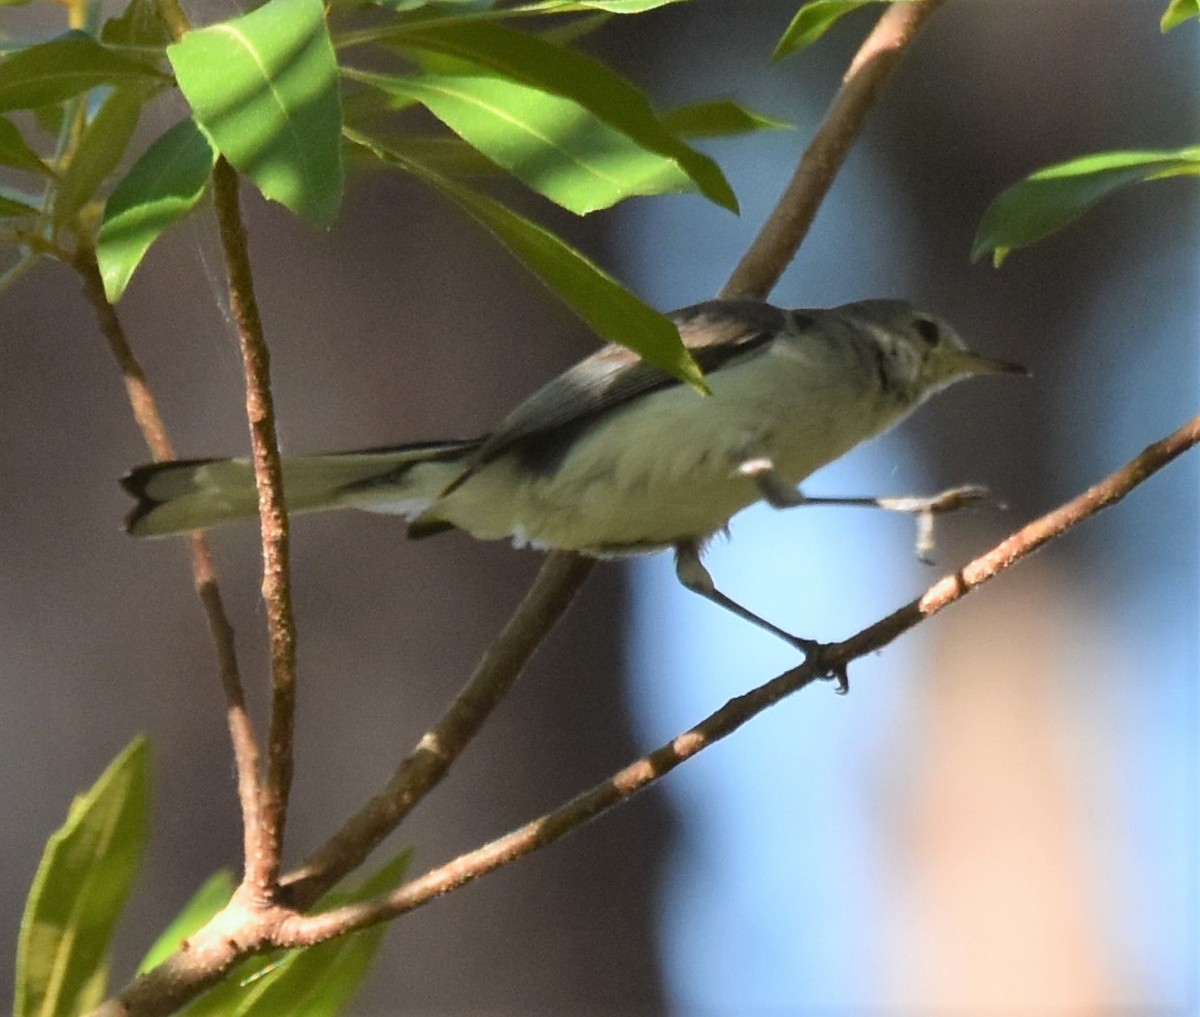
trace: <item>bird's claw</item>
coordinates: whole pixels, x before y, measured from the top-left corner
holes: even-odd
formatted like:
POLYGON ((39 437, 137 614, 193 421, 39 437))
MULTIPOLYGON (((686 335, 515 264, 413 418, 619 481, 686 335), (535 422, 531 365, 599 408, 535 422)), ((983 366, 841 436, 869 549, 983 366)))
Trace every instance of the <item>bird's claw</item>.
POLYGON ((790 635, 788 640, 805 654, 805 663, 813 666, 818 679, 837 682, 835 691, 840 695, 848 693, 849 687, 847 669, 845 663, 828 661, 828 656, 833 644, 818 642, 820 641, 790 635))

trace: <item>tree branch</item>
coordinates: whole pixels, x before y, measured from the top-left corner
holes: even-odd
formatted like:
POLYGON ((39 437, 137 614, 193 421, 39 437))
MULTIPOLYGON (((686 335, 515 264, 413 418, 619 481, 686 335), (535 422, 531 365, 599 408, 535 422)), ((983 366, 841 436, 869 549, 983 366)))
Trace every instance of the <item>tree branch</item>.
POLYGON ((254 847, 245 855, 245 884, 261 901, 273 900, 277 888, 288 800, 293 773, 293 742, 296 684, 296 637, 290 585, 288 521, 283 500, 281 460, 276 436, 269 356, 254 291, 246 235, 240 212, 238 175, 223 157, 217 160, 213 173, 214 205, 227 269, 231 311, 238 334, 246 385, 246 405, 259 507, 263 553, 262 595, 266 611, 271 666, 272 694, 266 778, 259 801, 259 820, 254 847))
POLYGON ((345 874, 357 867, 429 791, 438 784, 511 687, 530 657, 563 615, 576 592, 594 566, 594 561, 573 554, 552 554, 515 612, 482 658, 470 678, 438 722, 426 732, 386 786, 354 816, 300 868, 282 879, 288 904, 301 911, 310 905, 345 874))
MULTIPOLYGON (((277 947, 307 946, 396 917, 556 841, 589 820, 619 805, 704 749, 733 732, 761 712, 820 677, 815 665, 807 662, 730 701, 700 723, 559 808, 494 841, 424 874, 381 900, 351 905, 313 916, 295 915, 284 920, 275 933, 277 947)), ((903 633, 952 604, 1051 541, 1117 501, 1200 440, 1200 414, 1167 437, 1147 447, 1129 463, 1072 500, 1027 525, 956 572, 939 580, 920 596, 854 636, 829 647, 823 662, 844 668, 851 661, 883 648, 903 633)))
MULTIPOLYGON (((189 546, 194 587, 203 607, 218 659, 219 671, 226 702, 227 723, 234 752, 239 800, 242 814, 244 848, 249 852, 258 826, 259 778, 259 747, 245 699, 235 647, 234 632, 223 604, 210 547, 202 532, 189 534, 189 546)), ((173 459, 175 455, 147 378, 128 340, 115 307, 108 301, 92 245, 81 244, 69 262, 81 279, 86 299, 93 309, 111 352, 121 372, 135 420, 153 458, 158 461, 173 459)))
POLYGON ((794 257, 848 153, 859 134, 868 115, 919 29, 945 0, 891 3, 857 52, 821 124, 804 153, 779 202, 719 294, 724 298, 765 297, 794 257))

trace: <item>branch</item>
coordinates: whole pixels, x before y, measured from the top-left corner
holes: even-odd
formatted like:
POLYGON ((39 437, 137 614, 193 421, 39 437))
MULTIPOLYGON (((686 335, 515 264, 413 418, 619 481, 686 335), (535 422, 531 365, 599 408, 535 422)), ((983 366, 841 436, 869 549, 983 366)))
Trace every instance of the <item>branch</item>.
POLYGON ((237 172, 221 157, 213 170, 214 203, 227 271, 231 311, 238 334, 246 385, 246 405, 259 507, 263 553, 262 596, 266 610, 272 681, 272 694, 266 779, 260 797, 256 842, 245 858, 245 884, 261 901, 273 900, 277 887, 289 791, 293 774, 293 744, 296 674, 296 638, 290 586, 288 522, 283 500, 281 460, 276 436, 268 350, 254 292, 246 235, 240 212, 237 172))
MULTIPOLYGON (((777 702, 821 677, 814 664, 805 663, 730 701, 700 723, 559 808, 490 843, 457 858, 407 884, 381 900, 347 906, 313 916, 298 915, 285 919, 275 933, 277 947, 308 946, 396 917, 556 841, 589 820, 619 805, 704 749, 728 735, 777 702)), ((1200 414, 1166 438, 1151 445, 1129 463, 1072 500, 1027 525, 983 555, 932 585, 923 595, 850 638, 829 647, 821 665, 845 668, 851 661, 883 648, 903 633, 952 604, 1051 541, 1117 501, 1200 440, 1200 414)))
POLYGON ((523 600, 441 719, 425 733, 384 789, 372 799, 299 869, 281 880, 288 904, 301 911, 309 906, 344 875, 358 866, 442 778, 509 690, 526 663, 569 606, 574 595, 595 564, 593 560, 570 554, 551 555, 523 600))
POLYGON ((856 54, 825 117, 801 159, 779 202, 719 294, 723 298, 766 297, 795 255, 848 152, 861 131, 866 118, 918 30, 945 0, 927 0, 890 4, 856 54))
MULTIPOLYGON (((235 758, 239 799, 242 815, 244 847, 248 853, 253 843, 252 831, 258 829, 259 773, 259 749, 251 718, 247 710, 234 641, 234 632, 223 604, 210 547, 202 532, 195 532, 188 537, 194 587, 202 604, 217 653, 220 675, 226 701, 227 722, 235 758)), ((114 306, 108 301, 92 245, 82 243, 69 262, 82 280, 85 295, 94 312, 123 378, 133 415, 153 458, 158 461, 174 459, 175 455, 146 376, 128 340, 114 306)))

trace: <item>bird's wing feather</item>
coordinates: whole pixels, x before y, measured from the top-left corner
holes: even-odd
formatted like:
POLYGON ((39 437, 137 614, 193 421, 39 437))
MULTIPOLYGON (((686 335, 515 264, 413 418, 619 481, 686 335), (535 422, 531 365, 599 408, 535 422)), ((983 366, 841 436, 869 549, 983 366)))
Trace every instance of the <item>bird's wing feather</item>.
MULTIPOLYGON (((471 469, 455 485, 464 481, 470 473, 518 445, 595 419, 601 414, 648 392, 681 384, 673 375, 644 361, 624 347, 608 345, 571 368, 526 399, 495 428, 476 454, 471 469)), ((772 306, 754 301, 711 301, 682 309, 669 315, 678 326, 682 339, 705 374, 753 351, 772 340, 786 325, 786 313, 772 306)))

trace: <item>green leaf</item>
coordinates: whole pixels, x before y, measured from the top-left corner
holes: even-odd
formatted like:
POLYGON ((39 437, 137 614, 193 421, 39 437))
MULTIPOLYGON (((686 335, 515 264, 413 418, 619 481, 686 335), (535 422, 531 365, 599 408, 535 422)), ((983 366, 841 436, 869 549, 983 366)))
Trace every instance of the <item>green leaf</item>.
POLYGON ((132 0, 120 15, 105 21, 100 34, 102 41, 113 45, 163 50, 172 40, 172 35, 167 25, 163 22, 158 5, 154 0, 132 0))
POLYGON ((816 42, 842 17, 871 3, 892 2, 896 0, 811 0, 798 10, 777 44, 772 56, 772 61, 777 61, 816 42))
POLYGON ((232 874, 227 870, 219 870, 204 883, 154 943, 138 967, 137 973, 141 974, 155 967, 176 951, 182 943, 200 929, 227 904, 234 891, 236 885, 232 874))
POLYGON ((666 112, 661 117, 663 125, 679 136, 693 138, 734 136, 765 130, 778 130, 791 129, 792 125, 752 111, 732 100, 724 99, 697 103, 666 112))
POLYGON ((5 117, 0 117, 0 164, 27 171, 45 175, 52 175, 51 171, 36 152, 25 141, 17 127, 5 117))
POLYGON ((473 147, 539 193, 580 216, 607 207, 631 196, 691 190, 691 182, 675 162, 642 148, 570 100, 487 74, 455 76, 429 75, 419 77, 355 74, 355 78, 385 91, 417 99, 473 147))
POLYGON ((1171 0, 1160 21, 1160 29, 1164 34, 1186 21, 1195 18, 1200 18, 1200 0, 1171 0))
POLYGON ((625 346, 699 390, 705 390, 699 370, 679 338, 676 326, 665 316, 651 308, 557 236, 490 199, 401 156, 365 133, 347 130, 348 139, 371 150, 383 160, 394 162, 453 200, 490 231, 550 289, 569 306, 602 338, 625 346))
POLYGON ((191 32, 166 50, 180 86, 198 121, 232 165, 251 179, 265 196, 281 203, 316 226, 330 226, 340 206, 343 185, 337 67, 320 0, 271 0, 245 16, 191 32))
POLYGON ((100 85, 121 86, 163 83, 168 79, 153 67, 127 58, 107 48, 82 32, 72 31, 46 42, 32 46, 5 58, 0 64, 0 112, 16 109, 31 109, 57 103, 100 85))
POLYGON ((977 259, 991 249, 995 266, 999 267, 1012 249, 1031 244, 1064 227, 1114 191, 1133 183, 1170 176, 1200 174, 1200 146, 1173 151, 1119 151, 1090 155, 1040 170, 1001 193, 985 212, 973 243, 972 258, 977 259))
POLYGON ((89 1008, 103 991, 103 977, 112 931, 134 878, 144 845, 147 805, 147 743, 139 737, 115 759, 93 787, 72 802, 65 824, 49 838, 27 901, 18 943, 15 1015, 21 1017, 68 1017, 89 1008))
POLYGON ((132 275, 153 242, 171 225, 195 206, 203 195, 217 157, 215 148, 205 133, 190 119, 177 124, 156 141, 142 156, 116 188, 107 201, 97 243, 97 257, 107 296, 113 304, 121 297, 132 275))
POLYGON ((392 32, 391 39, 399 47, 443 54, 482 68, 525 86, 572 101, 643 149, 674 162, 706 198, 736 212, 738 201, 716 162, 686 145, 664 126, 641 91, 600 62, 542 38, 482 20, 457 20, 411 28, 401 25, 392 32))
POLYGON ((92 199, 119 162, 135 129, 147 96, 143 90, 118 89, 111 92, 86 126, 57 189, 53 214, 55 224, 61 226, 71 221, 83 206, 92 199))

